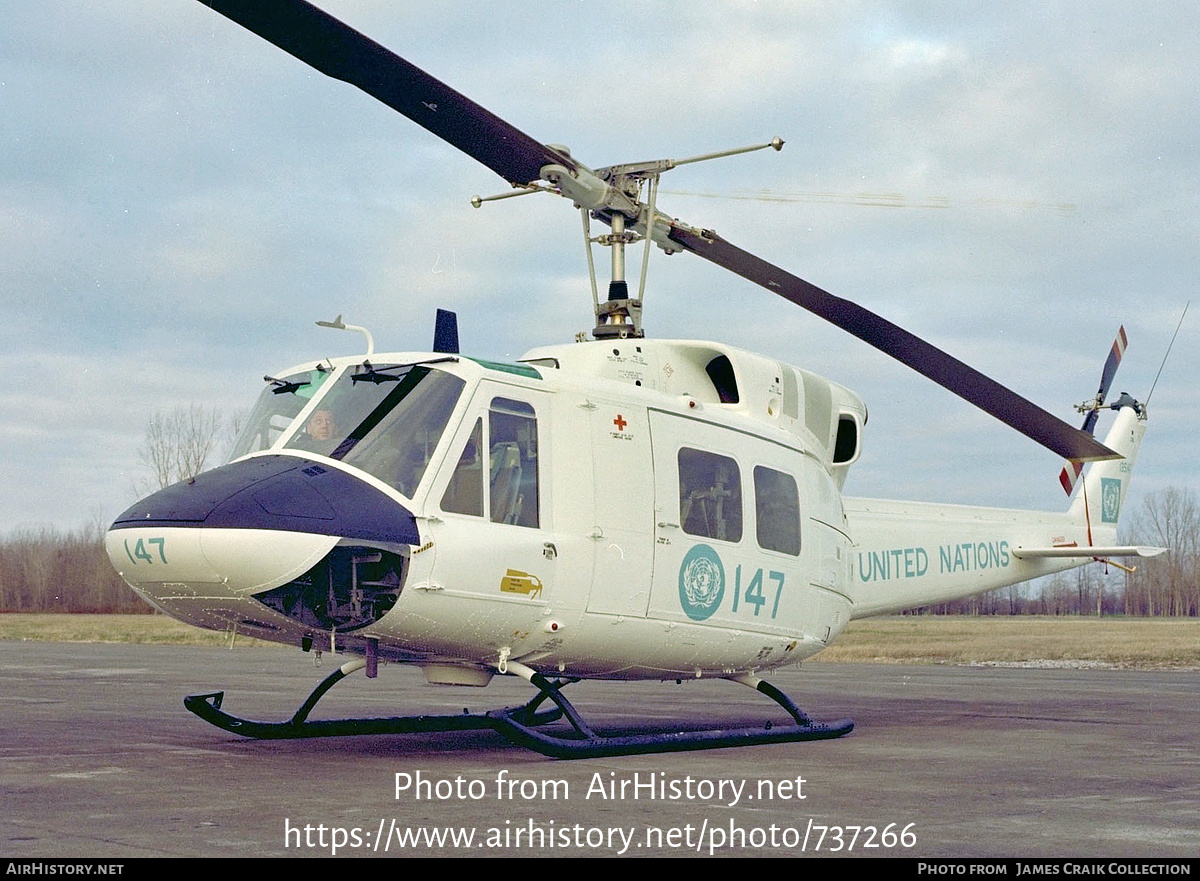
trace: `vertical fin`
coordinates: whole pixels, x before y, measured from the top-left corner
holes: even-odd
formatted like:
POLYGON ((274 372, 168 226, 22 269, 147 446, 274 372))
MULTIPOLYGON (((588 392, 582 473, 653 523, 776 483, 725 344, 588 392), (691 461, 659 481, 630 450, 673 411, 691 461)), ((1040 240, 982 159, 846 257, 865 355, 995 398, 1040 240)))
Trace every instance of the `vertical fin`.
POLYGON ((1091 463, 1084 478, 1085 491, 1076 496, 1070 507, 1070 516, 1078 522, 1089 524, 1096 544, 1110 544, 1115 537, 1118 521, 1122 513, 1135 460, 1146 428, 1144 407, 1124 393, 1111 409, 1118 409, 1117 416, 1104 441, 1105 445, 1122 455, 1121 459, 1091 463))

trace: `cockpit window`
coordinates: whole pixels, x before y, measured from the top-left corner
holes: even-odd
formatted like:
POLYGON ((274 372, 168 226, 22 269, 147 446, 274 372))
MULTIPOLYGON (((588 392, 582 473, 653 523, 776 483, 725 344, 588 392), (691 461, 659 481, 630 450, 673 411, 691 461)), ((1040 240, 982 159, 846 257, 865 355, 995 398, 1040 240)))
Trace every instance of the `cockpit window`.
POLYGON ((460 378, 424 365, 400 365, 382 366, 365 364, 343 374, 309 414, 304 424, 286 444, 287 449, 310 451, 335 458, 366 471, 409 497, 413 496, 465 384, 460 378))
POLYGON ((311 370, 292 374, 280 378, 266 377, 269 386, 264 389, 233 446, 230 461, 254 452, 267 449, 273 445, 289 427, 298 413, 306 406, 332 372, 327 368, 319 366, 311 370))

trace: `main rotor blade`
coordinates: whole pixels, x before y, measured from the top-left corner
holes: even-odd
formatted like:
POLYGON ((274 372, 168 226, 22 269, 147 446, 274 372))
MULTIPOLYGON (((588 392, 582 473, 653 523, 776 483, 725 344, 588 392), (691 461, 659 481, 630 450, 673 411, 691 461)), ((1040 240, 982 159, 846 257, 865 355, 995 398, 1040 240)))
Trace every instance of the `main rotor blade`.
POLYGON ((669 238, 681 247, 760 285, 823 318, 910 367, 1067 459, 1082 461, 1119 458, 1117 454, 1087 434, 1078 430, 1007 388, 902 328, 854 303, 837 297, 731 244, 710 231, 701 232, 682 226, 672 226, 669 238))
POLYGON ((354 85, 404 115, 496 172, 515 186, 539 180, 542 166, 555 163, 574 171, 576 166, 569 158, 545 146, 456 91, 330 15, 302 0, 199 0, 206 5, 325 74, 354 85))

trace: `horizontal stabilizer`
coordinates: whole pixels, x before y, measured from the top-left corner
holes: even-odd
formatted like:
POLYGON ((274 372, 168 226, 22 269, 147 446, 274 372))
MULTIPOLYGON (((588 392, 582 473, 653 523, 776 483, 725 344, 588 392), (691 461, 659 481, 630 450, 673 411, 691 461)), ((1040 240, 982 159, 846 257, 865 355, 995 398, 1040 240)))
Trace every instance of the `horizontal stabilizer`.
POLYGON ((1154 557, 1166 552, 1167 548, 1148 546, 1113 546, 1109 547, 1091 546, 1067 546, 1063 547, 1031 548, 1017 547, 1012 550, 1012 555, 1020 559, 1045 558, 1099 558, 1122 557, 1154 557))

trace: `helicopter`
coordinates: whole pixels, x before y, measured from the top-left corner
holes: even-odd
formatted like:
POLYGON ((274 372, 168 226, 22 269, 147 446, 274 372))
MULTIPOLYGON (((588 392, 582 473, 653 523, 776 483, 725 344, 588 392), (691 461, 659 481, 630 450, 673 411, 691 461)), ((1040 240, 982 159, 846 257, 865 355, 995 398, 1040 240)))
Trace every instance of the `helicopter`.
POLYGON ((365 335, 366 353, 304 362, 269 375, 226 464, 148 496, 118 516, 106 534, 107 555, 128 584, 159 610, 189 624, 352 658, 322 680, 289 720, 263 723, 228 713, 222 691, 188 696, 186 709, 228 732, 265 739, 490 729, 550 757, 572 758, 837 738, 853 730, 852 720, 816 721, 762 676, 812 656, 834 641, 851 620, 960 598, 1092 562, 1158 554, 1161 548, 1118 545, 1116 531, 1148 416, 1145 407, 1127 394, 1105 403, 1126 342, 1121 330, 1079 430, 911 333, 656 207, 660 176, 678 165, 784 145, 781 140, 694 157, 589 168, 563 147, 539 142, 347 25, 303 0, 201 0, 205 5, 331 77, 356 86, 496 172, 514 188, 492 199, 541 192, 566 198, 581 212, 597 320, 590 339, 535 348, 510 364, 462 354, 454 313, 438 310, 431 351, 376 353, 369 330, 337 319, 317 323, 365 335), (964 398, 1064 458, 1063 486, 1074 498, 1062 513, 852 498, 842 493, 849 469, 862 457, 868 408, 855 392, 822 376, 759 354, 711 341, 648 339, 641 322, 647 258, 651 250, 692 253, 824 318, 964 398), (787 724, 607 735, 593 730, 562 691, 582 679, 686 681, 713 677, 754 688, 788 713, 787 724), (482 713, 315 720, 308 716, 328 689, 358 670, 376 679, 380 662, 418 666, 431 684, 483 687, 497 675, 520 676, 536 691, 526 704, 482 713), (591 245, 610 248, 612 279, 600 300, 591 245), (645 243, 639 290, 626 278, 626 246, 645 243), (1102 409, 1117 413, 1102 443, 1093 434, 1102 409), (593 237, 593 221, 610 230, 593 237))

